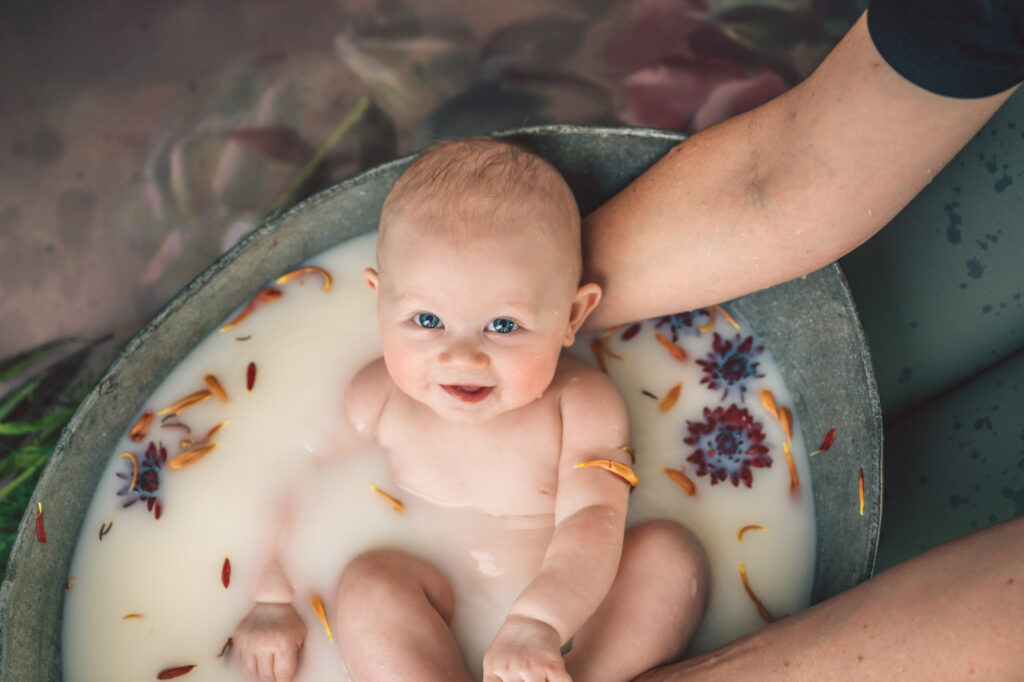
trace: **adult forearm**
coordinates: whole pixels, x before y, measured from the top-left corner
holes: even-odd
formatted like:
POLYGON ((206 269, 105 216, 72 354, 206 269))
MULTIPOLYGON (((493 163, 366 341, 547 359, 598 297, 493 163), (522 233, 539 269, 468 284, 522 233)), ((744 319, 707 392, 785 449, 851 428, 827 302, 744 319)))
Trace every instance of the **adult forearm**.
POLYGON ((597 608, 606 595, 615 577, 621 553, 624 529, 624 516, 606 506, 591 506, 583 509, 560 523, 553 536, 539 572, 517 599, 510 610, 510 615, 531 618, 547 623, 558 632, 564 644, 597 608))
POLYGON ((957 100, 932 94, 908 82, 887 65, 872 44, 863 16, 819 68, 803 83, 766 104, 688 138, 613 199, 585 219, 584 234, 586 277, 604 287, 603 303, 586 322, 590 330, 633 319, 687 310, 732 298, 811 272, 847 253, 883 227, 933 177, 1007 98, 1010 92, 978 100, 957 100))
POLYGON ((957 539, 895 567, 845 593, 705 655, 648 673, 639 679, 646 682, 726 680, 730 682, 784 680, 928 680, 1018 680, 1024 667, 1024 618, 1024 517, 957 539))

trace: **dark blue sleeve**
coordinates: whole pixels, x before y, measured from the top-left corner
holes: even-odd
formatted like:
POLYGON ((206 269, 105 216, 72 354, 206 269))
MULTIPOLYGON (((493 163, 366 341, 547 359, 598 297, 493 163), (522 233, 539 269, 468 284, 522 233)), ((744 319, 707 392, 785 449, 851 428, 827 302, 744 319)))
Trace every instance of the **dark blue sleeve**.
POLYGON ((937 94, 961 98, 977 98, 999 93, 1024 80, 1024 0, 872 0, 868 12, 868 29, 876 48, 889 65, 910 81, 937 94))

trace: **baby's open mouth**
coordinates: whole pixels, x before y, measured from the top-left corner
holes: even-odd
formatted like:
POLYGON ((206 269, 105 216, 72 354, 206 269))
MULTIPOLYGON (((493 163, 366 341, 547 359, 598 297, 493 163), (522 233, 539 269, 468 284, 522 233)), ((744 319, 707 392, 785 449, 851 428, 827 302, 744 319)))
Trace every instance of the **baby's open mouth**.
POLYGON ((458 385, 442 385, 442 388, 449 394, 464 402, 474 403, 484 400, 493 390, 494 386, 458 385))

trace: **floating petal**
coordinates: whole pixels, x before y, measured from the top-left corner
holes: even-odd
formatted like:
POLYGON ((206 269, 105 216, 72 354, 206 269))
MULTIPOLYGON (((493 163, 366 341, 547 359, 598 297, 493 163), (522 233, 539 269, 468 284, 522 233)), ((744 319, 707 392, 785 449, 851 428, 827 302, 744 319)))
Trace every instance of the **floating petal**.
POLYGON ((678 401, 682 387, 682 382, 678 382, 672 389, 671 388, 659 404, 659 408, 661 412, 667 412, 672 409, 678 401))
POLYGON ((155 413, 151 409, 143 414, 132 428, 129 434, 130 441, 139 442, 143 440, 147 435, 155 413))
POLYGON ((685 361, 687 356, 684 350, 676 345, 671 341, 661 334, 656 332, 655 337, 670 353, 677 361, 685 361))
POLYGON ((762 618, 769 623, 773 622, 773 619, 756 595, 750 585, 746 573, 744 563, 740 561, 740 572, 742 583, 748 595, 753 602, 762 618))
POLYGON ((790 475, 790 490, 791 494, 797 494, 800 489, 800 485, 798 475, 788 442, 783 442, 783 449, 785 454, 790 475))
POLYGON ((222 332, 231 329, 239 324, 258 308, 265 304, 280 298, 283 294, 280 290, 273 288, 268 288, 263 290, 250 300, 242 312, 226 325, 221 328, 222 332))
POLYGON ((218 443, 213 443, 208 445, 184 451, 168 461, 168 467, 173 470, 180 470, 192 465, 198 461, 216 447, 218 443))
POLYGON ((764 526, 758 525, 747 525, 740 529, 737 536, 738 541, 742 542, 743 535, 748 531, 753 530, 765 530, 764 526))
POLYGON ((607 459, 596 459, 575 464, 573 468, 598 467, 604 469, 612 473, 626 481, 631 487, 635 487, 638 483, 639 479, 630 467, 620 462, 607 459))
POLYGON ((276 281, 277 284, 284 284, 294 279, 301 277, 306 274, 315 273, 319 275, 323 278, 323 291, 329 291, 332 285, 332 279, 328 272, 321 268, 314 266, 306 266, 280 276, 276 281))
POLYGON ((129 458, 132 464, 133 470, 128 492, 134 491, 138 478, 139 468, 139 464, 138 460, 134 454, 126 451, 121 453, 117 458, 129 458))
POLYGON ((216 376, 212 374, 207 374, 204 378, 204 382, 207 388, 217 399, 226 404, 229 403, 229 399, 228 395, 216 376))
POLYGON ((765 389, 760 392, 760 397, 762 404, 775 420, 779 420, 778 411, 776 402, 773 394, 769 389, 765 389))
POLYGON ((375 486, 371 485, 370 487, 372 491, 383 497, 387 501, 394 511, 399 512, 404 511, 404 504, 399 500, 375 486))
POLYGON ((697 492, 696 485, 692 480, 681 471, 667 467, 664 470, 668 477, 688 495, 693 497, 697 492))
POLYGON ((333 635, 328 620, 322 599, 317 594, 312 594, 309 598, 309 603, 317 617, 321 622, 330 641, 333 641, 333 635))
POLYGON ((210 390, 206 389, 202 389, 184 397, 161 411, 160 415, 168 414, 172 416, 177 416, 186 410, 208 399, 212 394, 210 390))

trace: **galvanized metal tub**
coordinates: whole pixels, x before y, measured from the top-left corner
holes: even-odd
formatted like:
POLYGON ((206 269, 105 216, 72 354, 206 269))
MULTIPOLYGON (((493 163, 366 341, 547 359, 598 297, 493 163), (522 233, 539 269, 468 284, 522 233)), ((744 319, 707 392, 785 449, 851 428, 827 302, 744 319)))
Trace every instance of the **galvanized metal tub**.
MULTIPOLYGON (((409 162, 409 157, 374 168, 316 195, 254 231, 189 284, 126 346, 68 424, 47 466, 20 527, 0 591, 0 680, 35 682, 61 680, 61 626, 65 584, 80 526, 98 481, 120 436, 128 429, 139 408, 175 365, 228 315, 270 279, 338 243, 376 228, 381 203, 390 185, 409 162), (47 544, 37 542, 34 531, 36 500, 46 500, 47 544)), ((746 318, 778 362, 809 444, 835 426, 845 442, 844 455, 811 458, 817 533, 816 563, 812 599, 815 603, 850 588, 870 576, 878 538, 881 510, 881 413, 868 350, 847 284, 837 265, 831 265, 806 277, 737 299, 732 306, 746 318), (865 508, 859 513, 858 470, 865 475, 865 508)), ((544 126, 506 132, 545 157, 564 174, 585 214, 615 194, 683 138, 679 135, 656 130, 544 126)))

